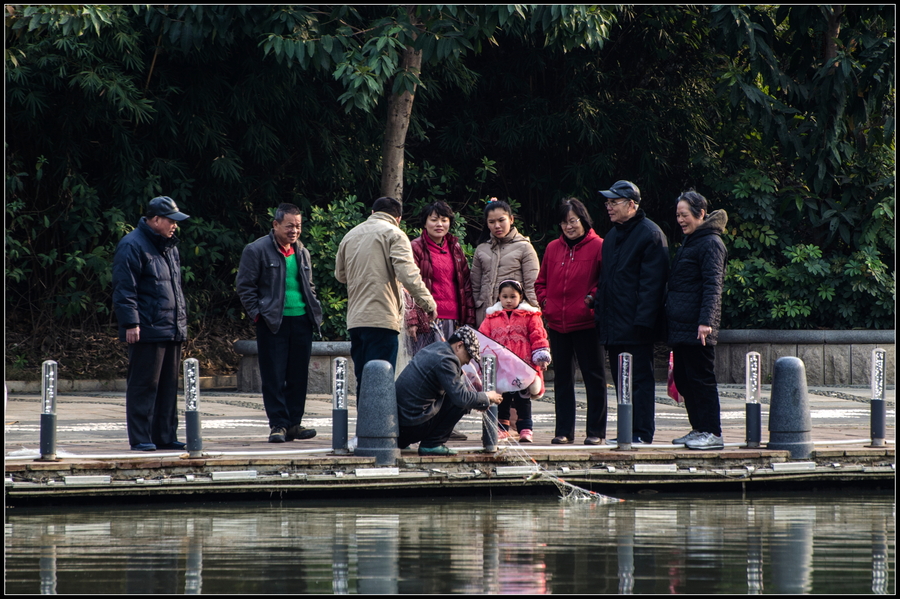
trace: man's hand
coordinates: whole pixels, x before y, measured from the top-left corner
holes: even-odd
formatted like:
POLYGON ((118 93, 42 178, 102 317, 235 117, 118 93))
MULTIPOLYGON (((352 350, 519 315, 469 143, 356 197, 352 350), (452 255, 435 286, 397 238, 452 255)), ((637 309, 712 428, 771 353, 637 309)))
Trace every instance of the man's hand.
POLYGON ((438 314, 437 309, 436 307, 433 311, 428 314, 429 318, 431 322, 434 322, 438 320, 438 314))
POLYGON ((136 327, 126 330, 126 339, 127 343, 132 344, 138 342, 140 337, 140 327, 136 325, 136 327))
POLYGON ((503 399, 501 394, 495 391, 487 391, 486 394, 491 404, 499 405, 503 399))
POLYGON ((408 333, 412 340, 415 341, 417 340, 417 326, 413 325, 415 326, 412 326, 408 327, 408 333))

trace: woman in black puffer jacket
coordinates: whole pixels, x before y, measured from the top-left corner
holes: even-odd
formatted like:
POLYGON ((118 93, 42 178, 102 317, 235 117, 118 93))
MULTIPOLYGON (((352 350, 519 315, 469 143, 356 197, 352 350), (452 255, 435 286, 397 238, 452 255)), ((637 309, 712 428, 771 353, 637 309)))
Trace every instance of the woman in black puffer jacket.
POLYGON ((690 433, 672 441, 692 449, 720 449, 724 447, 721 430, 719 398, 715 376, 715 347, 721 314, 721 300, 727 252, 720 236, 725 230, 728 215, 721 209, 707 215, 707 200, 694 190, 678 196, 676 218, 685 235, 682 246, 677 251, 670 270, 666 308, 668 324, 668 342, 673 351, 673 371, 676 387, 684 399, 692 429, 690 433))

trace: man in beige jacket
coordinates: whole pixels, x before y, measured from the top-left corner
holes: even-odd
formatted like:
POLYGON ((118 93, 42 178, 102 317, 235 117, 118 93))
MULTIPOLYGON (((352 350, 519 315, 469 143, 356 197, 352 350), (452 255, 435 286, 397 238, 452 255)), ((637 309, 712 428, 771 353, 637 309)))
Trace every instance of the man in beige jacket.
POLYGON ((351 356, 357 381, 357 402, 364 368, 368 361, 377 359, 386 360, 396 369, 396 365, 402 320, 403 299, 401 286, 407 290, 419 306, 433 319, 437 317, 435 301, 422 280, 407 235, 398 227, 402 217, 402 205, 395 198, 383 197, 374 201, 370 218, 349 231, 341 241, 336 257, 335 278, 348 286, 347 326, 351 342, 351 356))

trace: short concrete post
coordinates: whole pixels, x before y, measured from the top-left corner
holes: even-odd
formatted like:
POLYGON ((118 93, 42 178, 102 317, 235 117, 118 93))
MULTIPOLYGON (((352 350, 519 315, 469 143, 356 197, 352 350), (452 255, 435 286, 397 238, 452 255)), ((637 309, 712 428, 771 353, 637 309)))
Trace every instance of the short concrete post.
POLYGON ((202 447, 202 430, 199 408, 199 361, 193 357, 183 361, 185 409, 186 447, 189 458, 203 458, 202 447))
POLYGON ((633 426, 632 381, 632 353, 620 353, 618 363, 619 375, 617 413, 617 450, 632 450, 633 426))
POLYGON ((813 449, 813 443, 811 437, 811 421, 805 367, 801 359, 794 357, 781 357, 774 364, 769 420, 770 439, 767 445, 768 449, 789 450, 792 459, 808 459, 813 449))
POLYGON ((885 373, 886 351, 880 348, 872 350, 871 367, 871 387, 872 393, 870 423, 872 447, 885 447, 886 418, 885 395, 885 373))
POLYGON ((365 364, 359 396, 357 400, 357 435, 358 443, 354 452, 355 456, 376 457, 376 465, 394 465, 401 454, 396 442, 399 435, 399 425, 393 369, 388 361, 380 360, 372 360, 365 364))
POLYGON ((56 402, 58 386, 58 366, 56 361, 47 360, 42 363, 42 410, 40 422, 40 448, 41 456, 37 461, 59 461, 56 457, 56 402))
MULTIPOLYGON (((484 453, 493 453, 497 451, 498 439, 498 407, 494 404, 490 404, 483 417, 483 432, 482 436, 483 446, 484 453)), ((481 358, 482 368, 483 388, 485 392, 496 390, 496 356, 490 355, 482 354, 481 358)))
POLYGON ((347 402, 348 378, 348 359, 343 357, 335 357, 332 361, 333 383, 333 412, 332 435, 332 447, 335 455, 344 455, 349 453, 348 446, 348 406, 347 402))
POLYGON ((759 448, 761 440, 761 407, 760 403, 761 393, 760 353, 756 352, 747 352, 746 357, 746 404, 745 408, 746 414, 745 426, 746 432, 746 448, 759 448))

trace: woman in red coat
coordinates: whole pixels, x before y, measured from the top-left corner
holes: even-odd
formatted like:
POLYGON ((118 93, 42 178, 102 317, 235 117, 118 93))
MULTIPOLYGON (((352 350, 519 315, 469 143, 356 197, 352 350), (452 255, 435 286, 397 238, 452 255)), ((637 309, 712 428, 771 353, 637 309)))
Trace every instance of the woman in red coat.
POLYGON ((607 419, 605 352, 597 337, 592 306, 601 264, 601 250, 603 241, 592 228, 592 220, 582 202, 575 198, 568 198, 561 203, 559 214, 562 236, 549 244, 545 252, 534 288, 547 322, 548 336, 554 360, 554 384, 556 423, 554 444, 569 444, 574 442, 576 413, 574 379, 576 358, 581 370, 587 394, 587 420, 585 445, 597 445, 605 443, 607 419))
MULTIPOLYGON (((424 283, 437 303, 438 323, 446 340, 459 327, 466 324, 475 327, 475 310, 469 265, 457 238, 450 233, 455 219, 452 209, 444 201, 437 201, 422 209, 422 234, 411 241, 413 255, 424 283)), ((409 351, 410 357, 423 347, 435 340, 428 329, 428 317, 413 304, 414 313, 408 310, 406 321, 410 344, 409 351)))

